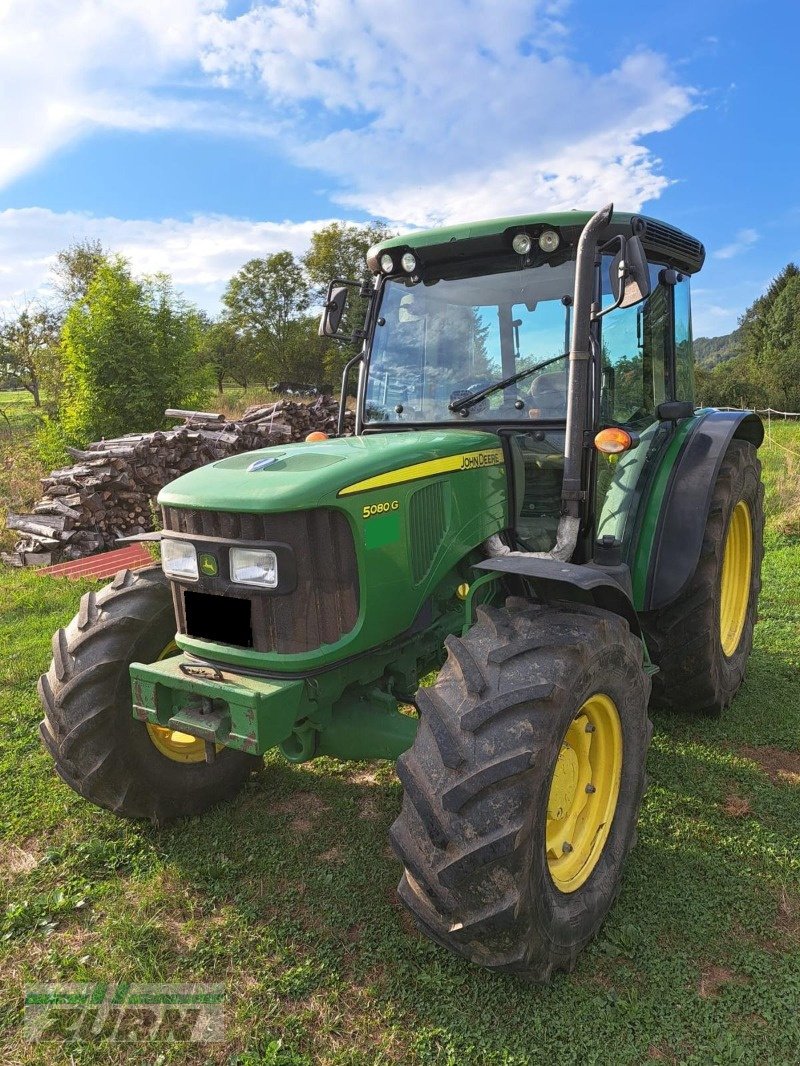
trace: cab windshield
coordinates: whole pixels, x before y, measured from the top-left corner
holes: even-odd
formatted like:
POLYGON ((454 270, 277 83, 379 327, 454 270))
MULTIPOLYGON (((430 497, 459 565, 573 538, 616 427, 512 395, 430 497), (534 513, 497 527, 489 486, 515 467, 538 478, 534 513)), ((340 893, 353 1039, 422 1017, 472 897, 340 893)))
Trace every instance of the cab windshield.
POLYGON ((494 421, 565 418, 569 339, 574 278, 574 261, 554 266, 544 265, 499 273, 413 282, 409 279, 389 279, 384 283, 371 352, 366 394, 365 422, 393 422, 494 421), (553 359, 548 365, 460 410, 452 411, 450 405, 496 382, 553 359))

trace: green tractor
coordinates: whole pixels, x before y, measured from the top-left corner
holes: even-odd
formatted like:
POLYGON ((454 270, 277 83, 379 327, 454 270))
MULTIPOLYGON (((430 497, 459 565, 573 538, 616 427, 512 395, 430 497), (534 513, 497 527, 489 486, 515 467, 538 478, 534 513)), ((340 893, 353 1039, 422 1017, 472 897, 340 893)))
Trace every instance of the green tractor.
POLYGON ((160 822, 195 815, 236 794, 266 752, 276 748, 293 764, 318 757, 395 760, 405 796, 390 837, 404 868, 398 894, 425 933, 441 945, 483 966, 540 981, 571 967, 612 906, 636 831, 651 731, 647 704, 712 716, 724 710, 741 684, 752 643, 762 559, 763 492, 757 455, 764 428, 753 413, 694 409, 689 280, 705 260, 701 243, 669 225, 608 207, 594 214, 575 212, 517 217, 415 233, 381 242, 367 254, 371 281, 332 281, 319 332, 357 347, 344 370, 339 435, 227 458, 180 477, 162 491, 161 567, 119 574, 103 591, 86 593, 72 622, 53 637, 53 661, 38 690, 46 713, 40 732, 62 778, 83 797, 118 814, 160 822), (340 435, 350 376, 358 368, 355 436, 340 435))

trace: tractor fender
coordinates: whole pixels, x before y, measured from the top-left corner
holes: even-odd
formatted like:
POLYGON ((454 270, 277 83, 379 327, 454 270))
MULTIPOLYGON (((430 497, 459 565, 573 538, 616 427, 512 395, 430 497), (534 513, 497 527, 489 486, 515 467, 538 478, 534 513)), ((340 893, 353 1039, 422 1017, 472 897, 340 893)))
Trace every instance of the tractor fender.
POLYGON ((661 610, 681 594, 692 577, 699 562, 712 495, 722 461, 732 438, 744 440, 759 448, 764 438, 764 429, 760 418, 751 411, 723 411, 713 410, 706 413, 687 436, 669 477, 652 543, 643 607, 643 611, 661 610))
POLYGON ((632 601, 630 572, 627 565, 603 566, 593 563, 580 565, 526 553, 512 553, 494 557, 475 564, 477 569, 523 577, 533 588, 538 598, 547 603, 554 601, 578 602, 597 607, 626 618, 632 633, 641 637, 641 629, 637 613, 632 601))

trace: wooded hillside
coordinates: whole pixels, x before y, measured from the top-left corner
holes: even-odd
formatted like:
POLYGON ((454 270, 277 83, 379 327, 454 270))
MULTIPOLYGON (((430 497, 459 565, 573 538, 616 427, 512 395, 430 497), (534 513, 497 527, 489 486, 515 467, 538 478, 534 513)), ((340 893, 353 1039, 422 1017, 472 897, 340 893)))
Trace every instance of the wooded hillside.
POLYGON ((790 262, 773 280, 765 293, 748 308, 740 320, 739 328, 727 337, 700 338, 694 342, 696 369, 696 398, 700 403, 717 406, 769 407, 787 411, 800 411, 800 268, 790 262))

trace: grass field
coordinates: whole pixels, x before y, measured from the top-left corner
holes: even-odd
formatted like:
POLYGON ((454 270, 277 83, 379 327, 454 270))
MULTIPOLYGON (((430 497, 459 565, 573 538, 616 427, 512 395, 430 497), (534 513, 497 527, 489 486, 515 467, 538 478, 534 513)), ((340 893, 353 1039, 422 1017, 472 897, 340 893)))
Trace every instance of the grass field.
POLYGON ((417 934, 393 894, 400 871, 387 846, 387 830, 400 804, 400 786, 388 764, 344 764, 325 759, 296 768, 271 757, 234 804, 196 820, 161 829, 123 822, 83 802, 58 781, 37 740, 36 677, 48 665, 50 633, 74 614, 83 585, 38 578, 30 573, 0 572, 0 730, 0 808, 2 812, 0 954, 0 1061, 4 1063, 194 1063, 289 1064, 424 1063, 446 1064, 601 1063, 798 1063, 800 1030, 800 530, 794 527, 798 485, 784 447, 800 454, 800 426, 775 426, 772 447, 762 449, 771 517, 756 645, 743 691, 722 721, 657 716, 638 845, 629 863, 618 904, 573 973, 542 989, 490 974, 458 961, 417 934), (107 1040, 27 1044, 20 1031, 25 983, 56 981, 224 982, 226 990, 226 1043, 131 1045, 107 1040))

